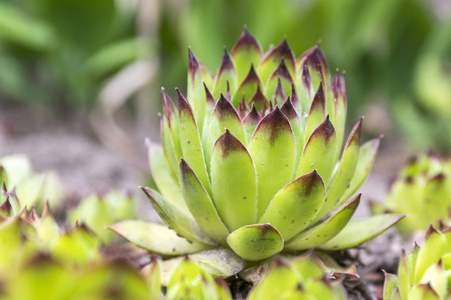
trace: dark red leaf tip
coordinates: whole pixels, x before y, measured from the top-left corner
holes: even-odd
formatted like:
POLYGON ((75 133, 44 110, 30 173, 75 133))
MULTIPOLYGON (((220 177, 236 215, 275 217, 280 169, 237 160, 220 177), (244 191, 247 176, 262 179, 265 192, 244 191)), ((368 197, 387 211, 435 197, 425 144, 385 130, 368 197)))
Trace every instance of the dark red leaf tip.
POLYGON ((297 114, 295 109, 289 96, 281 108, 282 113, 290 120, 296 119, 299 118, 298 114, 297 114))
POLYGON ((244 145, 231 133, 226 128, 226 132, 221 135, 217 140, 215 143, 214 148, 218 147, 222 150, 222 154, 223 158, 225 158, 233 152, 240 151, 242 151, 247 152, 247 151, 244 145))
POLYGON ((299 105, 299 101, 296 93, 296 89, 294 84, 292 84, 291 95, 291 101, 293 105, 299 105))
POLYGON ((309 141, 316 136, 322 136, 326 143, 328 143, 331 137, 335 135, 335 130, 333 124, 330 122, 329 115, 327 115, 324 121, 316 128, 312 134, 309 139, 309 141))
POLYGON ((289 121, 279 108, 277 105, 268 115, 264 117, 257 127, 256 132, 260 130, 264 130, 269 132, 269 140, 270 144, 274 144, 274 143, 280 134, 287 131, 292 132, 291 127, 289 121))
POLYGON ((326 102, 325 95, 322 82, 320 82, 318 89, 311 104, 310 113, 315 110, 320 110, 323 112, 325 112, 326 106, 326 102))
POLYGON ((237 113, 235 109, 230 102, 226 99, 222 93, 221 92, 219 100, 216 103, 214 110, 214 114, 218 116, 219 118, 232 117, 239 119, 238 113, 237 113))
POLYGON ((199 68, 199 63, 197 59, 191 50, 190 46, 189 48, 188 46, 188 69, 191 76, 194 77, 194 75, 197 71, 199 68))
POLYGON ((287 41, 286 37, 284 37, 283 41, 277 46, 269 51, 268 52, 263 58, 263 62, 267 60, 271 59, 275 57, 288 59, 294 66, 295 62, 295 58, 294 54, 287 41))
POLYGON ((271 78, 278 77, 282 77, 287 79, 291 81, 289 82, 293 82, 292 78, 288 69, 285 62, 285 59, 282 59, 282 60, 272 75, 271 78))
POLYGON ((304 64, 302 72, 302 82, 305 87, 309 90, 310 87, 312 83, 311 84, 311 79, 309 71, 307 64, 304 64))
POLYGON ((256 83, 260 84, 260 80, 256 72, 253 64, 252 63, 249 71, 247 75, 243 81, 241 85, 247 84, 249 82, 258 82, 256 83))
POLYGON ((218 76, 220 76, 224 71, 231 70, 235 70, 234 65, 232 61, 232 59, 230 55, 227 51, 226 47, 224 45, 224 49, 222 61, 218 72, 218 76))
POLYGON ((280 77, 279 76, 277 86, 275 91, 275 95, 273 96, 278 97, 279 97, 285 100, 287 99, 285 98, 287 98, 283 89, 280 77))
POLYGON ((245 124, 250 122, 255 124, 259 124, 257 123, 260 122, 261 118, 261 116, 256 108, 254 104, 252 104, 252 108, 245 118, 243 119, 243 123, 245 123, 245 124))
POLYGON ((262 54, 262 50, 260 45, 253 35, 249 32, 246 26, 244 26, 243 31, 239 38, 235 44, 231 52, 232 56, 238 51, 242 48, 248 49, 252 49, 252 48, 256 50, 261 54, 262 54))
POLYGON ((257 106, 263 106, 263 105, 268 103, 268 101, 261 90, 260 86, 257 86, 257 90, 256 91, 252 97, 248 102, 249 105, 253 105, 254 104, 257 106))
POLYGON ((215 104, 215 101, 213 96, 205 83, 205 81, 203 84, 206 95, 206 103, 213 105, 215 104))

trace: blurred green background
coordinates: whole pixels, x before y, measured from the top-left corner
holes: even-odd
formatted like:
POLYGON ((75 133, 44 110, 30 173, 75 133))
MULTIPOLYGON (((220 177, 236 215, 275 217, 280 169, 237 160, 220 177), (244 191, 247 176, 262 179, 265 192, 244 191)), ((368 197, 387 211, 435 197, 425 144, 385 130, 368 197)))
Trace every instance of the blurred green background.
POLYGON ((353 122, 362 114, 381 114, 367 127, 371 131, 388 131, 398 135, 414 151, 434 149, 444 153, 451 153, 451 8, 449 1, 403 0, 280 0, 245 1, 241 0, 81 0, 0 0, 0 101, 22 105, 40 105, 52 110, 76 111, 89 114, 95 111, 111 116, 124 105, 137 118, 156 118, 156 111, 161 111, 159 89, 162 85, 172 94, 174 86, 186 90, 187 46, 214 73, 219 66, 224 45, 230 51, 245 25, 267 51, 271 43, 278 44, 285 35, 295 54, 299 55, 320 41, 331 68, 346 69, 349 121, 353 122))

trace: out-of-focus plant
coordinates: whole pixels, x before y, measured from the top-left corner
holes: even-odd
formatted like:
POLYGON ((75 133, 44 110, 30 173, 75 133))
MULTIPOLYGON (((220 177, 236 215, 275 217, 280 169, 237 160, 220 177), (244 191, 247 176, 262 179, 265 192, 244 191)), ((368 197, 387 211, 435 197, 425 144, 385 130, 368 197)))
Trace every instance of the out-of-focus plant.
POLYGON ((321 299, 346 299, 346 294, 339 281, 335 279, 329 269, 325 267, 321 261, 315 256, 313 252, 309 252, 290 261, 279 258, 276 258, 267 272, 253 288, 250 293, 248 299, 253 300, 278 299, 312 299, 310 300, 321 299))
POLYGON ((26 206, 30 208, 36 205, 40 211, 43 207, 47 200, 52 207, 58 207, 65 196, 65 190, 61 182, 57 173, 53 171, 42 173, 35 172, 28 157, 21 155, 12 155, 0 157, 0 180, 5 183, 4 191, 6 189, 10 191, 8 198, 5 202, 12 201, 17 204, 13 212, 17 214, 23 210, 26 206))
POLYGON ((0 75, 0 89, 3 96, 29 102, 76 104, 89 107, 95 102, 101 83, 107 78, 124 66, 146 55, 149 50, 149 42, 137 37, 134 22, 136 11, 122 9, 119 1, 111 0, 92 1, 54 0, 32 1, 14 0, 16 1, 0 1, 0 66, 3 71, 0 75))
POLYGON ((136 207, 134 199, 129 195, 125 195, 117 191, 112 191, 103 196, 92 195, 81 200, 79 205, 68 213, 68 220, 70 224, 75 224, 77 221, 86 225, 94 232, 102 243, 109 244, 115 236, 113 232, 106 230, 105 227, 123 220, 137 217, 136 216, 136 207))
POLYGON ((384 211, 395 213, 405 214, 408 216, 396 225, 402 234, 408 235, 417 230, 421 230, 426 231, 431 224, 436 227, 442 222, 446 224, 450 224, 451 202, 451 159, 442 159, 435 154, 429 153, 412 159, 399 173, 397 178, 391 186, 384 204, 373 204, 372 208, 375 213, 380 213, 384 211))
POLYGON ((286 40, 263 55, 260 43, 245 29, 230 54, 225 49, 219 73, 213 77, 189 50, 188 93, 187 100, 180 91, 178 109, 163 91, 164 111, 161 121, 162 147, 149 142, 149 152, 152 175, 161 194, 149 188, 143 188, 161 219, 174 233, 156 237, 152 233, 161 229, 160 225, 137 222, 123 222, 110 227, 118 234, 146 249, 168 255, 197 252, 214 247, 230 248, 242 259, 255 261, 265 259, 281 251, 297 251, 315 247, 328 250, 337 250, 357 246, 385 231, 400 219, 401 215, 382 215, 349 222, 360 201, 360 194, 347 202, 364 181, 372 167, 380 140, 376 139, 360 146, 361 118, 351 132, 340 158, 346 115, 346 92, 344 76, 336 74, 332 80, 325 57, 318 44, 296 59, 286 40), (175 244, 175 233, 184 238, 175 244))
POLYGON ((385 272, 384 296, 384 300, 408 300, 425 299, 438 300, 450 299, 451 295, 451 228, 445 225, 441 224, 441 231, 435 229, 431 226, 426 235, 426 239, 421 247, 415 244, 414 249, 409 253, 403 251, 399 265, 397 276, 385 272))

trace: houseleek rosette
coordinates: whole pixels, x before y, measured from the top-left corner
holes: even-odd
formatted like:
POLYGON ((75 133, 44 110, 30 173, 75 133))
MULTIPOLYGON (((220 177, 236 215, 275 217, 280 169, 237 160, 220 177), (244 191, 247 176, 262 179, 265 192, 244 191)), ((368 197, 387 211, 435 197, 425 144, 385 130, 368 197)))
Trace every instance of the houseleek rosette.
POLYGON ((281 251, 296 251, 312 248, 335 250, 356 246, 383 232, 399 220, 400 215, 382 215, 354 221, 349 221, 360 203, 360 194, 348 201, 370 173, 381 138, 360 145, 361 118, 353 127, 340 157, 344 134, 347 101, 344 74, 331 77, 326 59, 318 44, 296 59, 286 40, 264 54, 257 40, 245 29, 230 54, 225 50, 218 73, 213 77, 189 49, 188 89, 186 98, 178 89, 178 106, 163 91, 164 109, 161 119, 161 146, 148 142, 151 171, 159 192, 148 188, 142 188, 164 223, 170 228, 138 221, 125 221, 110 228, 130 241, 155 252, 170 255, 193 253, 213 247, 229 248, 241 258, 254 261, 267 258, 281 251))

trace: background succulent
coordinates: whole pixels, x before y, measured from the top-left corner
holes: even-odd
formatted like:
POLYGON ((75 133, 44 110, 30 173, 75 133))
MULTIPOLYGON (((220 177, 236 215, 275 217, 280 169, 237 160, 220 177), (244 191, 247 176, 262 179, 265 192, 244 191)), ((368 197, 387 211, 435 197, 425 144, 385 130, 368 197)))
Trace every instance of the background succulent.
POLYGON ((384 210, 395 213, 407 214, 406 218, 397 224, 398 229, 405 234, 410 234, 417 230, 421 230, 426 231, 431 224, 437 227, 440 221, 448 224, 450 221, 451 197, 451 159, 442 159, 434 154, 430 153, 424 154, 410 160, 404 168, 399 173, 397 178, 391 186, 384 205, 376 204, 373 205, 373 211, 379 213, 384 210))
MULTIPOLYGON (((373 164, 380 139, 371 140, 360 147, 361 118, 352 129, 341 156, 347 105, 344 75, 335 75, 332 80, 326 59, 318 44, 296 59, 286 40, 264 54, 256 39, 245 29, 229 55, 225 48, 219 72, 214 76, 189 52, 188 90, 186 99, 178 89, 178 108, 163 90, 164 110, 161 120, 162 147, 149 142, 149 154, 152 174, 160 193, 148 188, 143 188, 163 222, 170 228, 190 242, 186 247, 172 247, 173 236, 158 241, 158 249, 147 239, 153 239, 151 234, 137 240, 136 233, 144 230, 126 225, 116 224, 113 229, 126 238, 152 251, 167 254, 191 253, 217 246, 228 247, 245 260, 261 260, 282 251, 296 251, 315 247, 331 250, 356 246, 381 233, 400 219, 399 215, 383 215, 349 222, 360 201, 360 195, 345 203, 364 181, 373 164)), ((139 223, 146 228, 153 226, 139 223)))
POLYGON ((332 277, 332 274, 311 251, 290 261, 279 258, 275 259, 271 267, 259 282, 254 286, 249 295, 248 300, 281 299, 307 299, 311 300, 322 299, 346 299, 346 294, 339 281, 332 277))
POLYGON ((389 273, 385 273, 384 295, 384 300, 398 299, 402 300, 415 299, 450 299, 451 295, 451 227, 442 224, 441 231, 435 229, 431 226, 427 234, 423 245, 420 248, 416 243, 413 250, 409 253, 403 251, 398 269, 398 276, 389 273))

